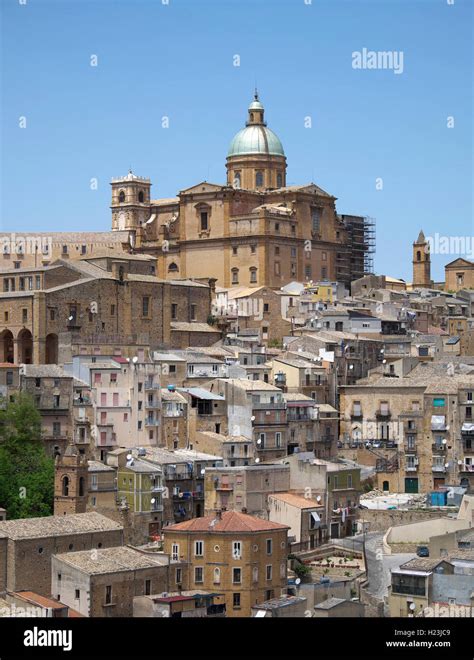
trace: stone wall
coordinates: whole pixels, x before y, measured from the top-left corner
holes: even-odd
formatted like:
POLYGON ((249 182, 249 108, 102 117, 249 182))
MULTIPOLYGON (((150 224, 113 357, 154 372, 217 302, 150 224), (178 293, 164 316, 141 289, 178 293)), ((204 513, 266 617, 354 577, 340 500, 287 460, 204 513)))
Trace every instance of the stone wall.
POLYGON ((385 533, 391 527, 446 517, 451 511, 437 509, 417 510, 374 510, 369 509, 361 511, 360 519, 369 523, 369 532, 377 531, 385 533))

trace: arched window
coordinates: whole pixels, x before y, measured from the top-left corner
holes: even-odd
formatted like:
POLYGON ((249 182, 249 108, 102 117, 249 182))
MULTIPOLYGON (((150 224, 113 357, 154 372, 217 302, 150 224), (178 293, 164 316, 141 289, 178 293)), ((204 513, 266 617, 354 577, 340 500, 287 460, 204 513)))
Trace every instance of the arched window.
POLYGON ((238 284, 239 280, 239 269, 237 268, 233 268, 232 271, 232 284, 238 284))
POLYGON ((139 191, 138 195, 138 199, 139 203, 143 203, 144 201, 144 195, 143 191, 139 191))
POLYGON ((240 189, 241 187, 241 173, 239 172, 235 172, 234 176, 233 187, 237 189, 240 189))
POLYGON ((417 261, 421 261, 421 252, 419 249, 416 254, 417 256, 417 261))
POLYGON ((252 267, 248 270, 250 270, 250 282, 253 283, 257 283, 257 268, 253 267, 252 267))
POLYGON ((264 184, 264 176, 262 171, 257 171, 256 174, 256 180, 255 178, 256 183, 256 187, 262 187, 264 184))
POLYGON ((62 495, 64 496, 68 496, 69 494, 69 478, 68 476, 64 476, 62 480, 62 495))
POLYGON ((179 272, 179 268, 177 264, 173 262, 168 266, 168 273, 175 273, 179 272))
POLYGON ((252 113, 250 113, 250 121, 253 121, 254 119, 254 114, 252 113))
POLYGON ((279 171, 279 173, 277 173, 277 188, 278 188, 282 187, 283 183, 282 175, 279 171))
POLYGON ((215 567, 213 573, 213 580, 214 584, 220 584, 221 573, 219 568, 215 567))
POLYGON ((125 201, 125 193, 122 189, 119 194, 119 203, 124 203, 125 201))
POLYGON ((79 482, 79 496, 84 496, 85 494, 85 481, 84 477, 80 477, 79 482))

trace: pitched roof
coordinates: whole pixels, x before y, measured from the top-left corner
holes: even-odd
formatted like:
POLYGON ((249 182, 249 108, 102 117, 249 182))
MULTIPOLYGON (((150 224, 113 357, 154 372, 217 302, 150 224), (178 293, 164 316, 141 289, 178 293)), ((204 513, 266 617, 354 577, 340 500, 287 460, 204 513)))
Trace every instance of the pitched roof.
POLYGON ((65 535, 69 535, 105 531, 118 531, 123 530, 123 526, 110 519, 96 512, 88 512, 90 513, 73 514, 61 516, 53 516, 33 518, 10 520, 0 522, 0 537, 5 537, 15 540, 31 538, 41 538, 65 535))
POLYGON ((145 554, 129 546, 119 546, 107 548, 98 549, 93 553, 89 550, 63 553, 54 555, 57 559, 66 563, 87 574, 104 574, 154 568, 168 564, 168 556, 153 552, 153 556, 145 554))
POLYGON ((221 519, 217 518, 215 514, 189 520, 163 528, 164 534, 171 531, 176 532, 213 532, 217 533, 228 532, 236 532, 245 533, 284 530, 290 528, 286 525, 269 521, 235 511, 227 511, 221 513, 221 519))
POLYGON ((312 509, 317 507, 322 509, 323 504, 312 499, 309 499, 297 494, 286 492, 277 493, 269 494, 269 498, 278 500, 286 503, 292 506, 302 509, 312 509))

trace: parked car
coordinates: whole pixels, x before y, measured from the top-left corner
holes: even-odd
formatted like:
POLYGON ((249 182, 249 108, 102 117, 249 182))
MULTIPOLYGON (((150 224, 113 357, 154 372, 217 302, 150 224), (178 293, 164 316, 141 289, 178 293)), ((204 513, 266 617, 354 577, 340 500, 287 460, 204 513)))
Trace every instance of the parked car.
POLYGON ((375 448, 380 448, 382 447, 382 443, 379 441, 375 441, 372 443, 372 447, 375 448))
POLYGON ((418 546, 416 550, 416 553, 418 557, 429 557, 429 548, 426 546, 418 546))

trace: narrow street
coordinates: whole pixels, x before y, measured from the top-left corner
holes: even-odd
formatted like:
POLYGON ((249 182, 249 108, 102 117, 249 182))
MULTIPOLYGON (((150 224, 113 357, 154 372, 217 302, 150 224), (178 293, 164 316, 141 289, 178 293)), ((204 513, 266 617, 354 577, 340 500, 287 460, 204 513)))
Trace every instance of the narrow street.
MULTIPOLYGON (((390 583, 390 573, 391 569, 398 567, 416 556, 414 553, 401 553, 389 555, 382 554, 382 545, 383 533, 379 532, 369 532, 365 534, 365 552, 367 564, 367 571, 369 583, 367 591, 371 594, 382 600, 388 593, 388 586, 390 583)), ((364 534, 359 534, 354 536, 338 540, 337 542, 347 548, 363 552, 364 538, 364 534)))

